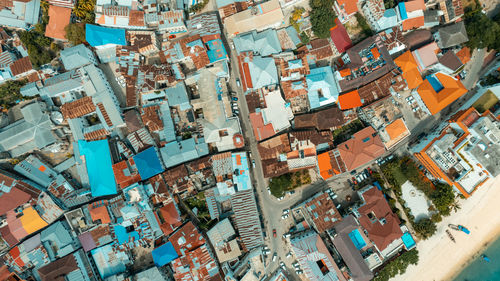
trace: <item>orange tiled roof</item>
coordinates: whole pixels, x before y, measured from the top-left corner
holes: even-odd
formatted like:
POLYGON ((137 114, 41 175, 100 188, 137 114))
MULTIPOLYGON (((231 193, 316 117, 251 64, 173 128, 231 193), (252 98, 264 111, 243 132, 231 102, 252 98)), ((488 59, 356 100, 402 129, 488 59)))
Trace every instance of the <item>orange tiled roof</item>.
POLYGON ((391 140, 393 140, 397 139, 408 131, 408 130, 402 118, 400 118, 390 123, 392 124, 387 125, 385 129, 389 136, 391 140))
POLYGON ((339 96, 338 99, 339 107, 343 110, 351 109, 354 108, 362 106, 362 104, 360 96, 357 90, 355 90, 339 96))
POLYGON ((333 170, 331 163, 331 159, 328 151, 318 155, 317 157, 318 167, 322 178, 326 180, 334 175, 333 170))
POLYGON ((424 10, 426 9, 424 0, 413 0, 411 1, 405 2, 405 7, 407 12, 411 12, 420 10, 424 10))
POLYGON ((456 55, 460 60, 463 64, 464 64, 468 63, 471 59, 471 55, 470 50, 468 47, 463 47, 460 51, 456 53, 456 55))
POLYGON ((45 36, 56 39, 66 40, 65 34, 66 36, 65 28, 70 22, 70 20, 72 9, 63 7, 50 5, 49 10, 49 21, 45 32, 45 36))
POLYGON ((357 2, 359 1, 355 0, 337 0, 338 5, 344 9, 348 16, 358 11, 357 2))
POLYGON ((425 21, 424 20, 424 16, 419 16, 421 17, 410 18, 412 19, 407 19, 403 21, 403 30, 406 31, 424 26, 425 21))
POLYGON ((439 80, 443 87, 443 89, 437 93, 434 89, 431 84, 427 79, 418 87, 417 91, 423 101, 431 113, 433 115, 439 112, 467 92, 467 90, 463 84, 458 80, 456 80, 452 77, 442 73, 436 73, 435 77, 439 80))
POLYGON ((415 59, 410 51, 407 51, 395 59, 394 61, 401 69, 403 73, 402 74, 408 85, 409 89, 414 89, 418 87, 423 81, 423 80, 418 69, 417 63, 416 63, 415 59))

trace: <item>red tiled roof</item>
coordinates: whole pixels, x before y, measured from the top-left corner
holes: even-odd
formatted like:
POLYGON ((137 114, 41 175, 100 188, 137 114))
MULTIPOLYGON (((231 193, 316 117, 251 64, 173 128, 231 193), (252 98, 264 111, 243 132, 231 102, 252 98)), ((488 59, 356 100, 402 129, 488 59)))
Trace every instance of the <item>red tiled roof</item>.
MULTIPOLYGON (((330 29, 330 33, 332 40, 334 43, 339 53, 343 53, 346 50, 352 46, 352 42, 346 30, 338 18, 336 18, 335 21, 336 26, 335 26, 330 29)), ((347 1, 349 2, 353 1, 351 0, 347 1)))
POLYGON ((261 113, 250 113, 250 119, 254 132, 255 137, 258 141, 266 139, 274 135, 275 135, 275 131, 271 123, 264 125, 264 121, 261 113))
POLYGON ((305 209, 308 213, 317 229, 320 233, 331 229, 334 225, 342 220, 342 217, 336 208, 334 202, 326 192, 310 201, 305 204, 305 209))
POLYGON ((29 58, 30 57, 24 57, 20 59, 15 61, 14 63, 10 65, 10 68, 13 75, 16 76, 24 73, 33 69, 31 62, 29 58))
POLYGON ((385 148, 380 138, 372 127, 367 127, 354 134, 352 138, 338 145, 338 149, 341 155, 342 159, 346 166, 348 171, 353 170, 383 155, 385 151, 385 148))
POLYGON ((169 240, 172 244, 174 248, 180 256, 186 251, 190 251, 197 248, 205 243, 205 240, 201 234, 191 221, 189 221, 174 233, 170 236, 169 240))
POLYGON ((159 113, 159 107, 160 106, 156 105, 155 106, 151 106, 143 107, 140 109, 142 121, 143 121, 144 125, 146 125, 151 132, 162 130, 164 126, 162 120, 161 121, 158 111, 159 113))
POLYGON ((89 114, 95 111, 96 109, 91 97, 87 96, 82 98, 75 101, 63 104, 60 109, 65 119, 71 119, 81 117, 85 115, 89 114))
POLYGON ((88 209, 92 219, 94 223, 98 220, 100 220, 102 224, 107 224, 111 222, 110 216, 106 206, 107 206, 107 201, 101 200, 102 201, 97 201, 92 203, 88 205, 88 209))
POLYGON ((131 9, 129 16, 129 25, 132 26, 143 26, 145 25, 144 20, 144 11, 132 10, 131 9))
POLYGON ((50 5, 49 10, 49 21, 46 27, 45 36, 56 39, 63 40, 67 40, 65 36, 66 35, 65 28, 70 22, 71 15, 72 9, 63 7, 50 5))
POLYGON ((84 133, 84 136, 85 140, 90 141, 92 141, 106 139, 109 134, 109 133, 106 129, 102 128, 102 129, 95 130, 90 132, 84 133))
POLYGON ((141 180, 141 178, 138 172, 134 167, 135 164, 133 158, 131 158, 127 161, 131 161, 129 166, 126 159, 113 165, 112 167, 116 181, 120 188, 125 188, 141 180), (128 175, 124 175, 126 170, 128 175))
POLYGON ((170 202, 159 209, 156 213, 156 218, 164 235, 167 236, 180 226, 182 225, 181 218, 173 202, 170 202))
POLYGON ((373 241, 379 250, 382 251, 393 241, 401 237, 403 234, 399 226, 400 222, 398 217, 392 211, 389 205, 385 199, 381 191, 374 187, 372 187, 361 194, 366 204, 357 209, 361 216, 359 219, 360 224, 365 228, 368 233, 369 238, 373 241), (382 219, 386 219, 383 224, 379 221, 382 219))

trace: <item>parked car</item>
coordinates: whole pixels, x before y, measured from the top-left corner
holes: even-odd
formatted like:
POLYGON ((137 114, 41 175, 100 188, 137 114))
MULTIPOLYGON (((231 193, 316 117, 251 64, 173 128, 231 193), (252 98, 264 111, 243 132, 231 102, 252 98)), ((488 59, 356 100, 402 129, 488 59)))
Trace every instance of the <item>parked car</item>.
POLYGON ((236 78, 236 83, 238 87, 241 87, 241 84, 239 78, 236 78))
POLYGON ((293 255, 291 254, 293 253, 289 252, 286 254, 286 258, 289 258, 293 255))
POLYGON ((283 212, 283 214, 287 214, 291 211, 288 209, 284 209, 283 212))
POLYGON ((255 167, 255 160, 252 159, 252 165, 254 169, 255 167))
POLYGON ((372 169, 369 167, 368 166, 367 171, 368 171, 371 176, 373 173, 372 169))
POLYGON ((273 235, 276 239, 277 236, 276 229, 273 229, 273 235))
POLYGON ((287 270, 286 269, 285 265, 283 261, 280 261, 280 266, 283 270, 287 270))
POLYGON ((351 175, 355 175, 357 172, 358 171, 354 170, 350 172, 351 175))
POLYGON ((354 185, 358 184, 358 181, 354 178, 356 177, 352 177, 352 179, 351 179, 354 185))
POLYGON ((283 214, 281 218, 284 219, 286 219, 290 216, 288 214, 284 214, 284 216, 283 214))
POLYGON ((275 252, 272 257, 272 260, 273 262, 276 261, 277 257, 277 253, 275 252))
POLYGON ((234 101, 238 101, 238 97, 232 97, 233 102, 234 101))
POLYGON ((283 238, 286 239, 290 237, 292 235, 289 233, 285 233, 287 234, 283 234, 283 238))

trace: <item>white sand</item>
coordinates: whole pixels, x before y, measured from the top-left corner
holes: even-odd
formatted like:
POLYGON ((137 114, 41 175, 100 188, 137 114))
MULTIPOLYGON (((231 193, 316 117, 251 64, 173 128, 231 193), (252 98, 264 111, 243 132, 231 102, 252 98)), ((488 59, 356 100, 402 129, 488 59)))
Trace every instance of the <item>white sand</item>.
POLYGON ((437 227, 437 231, 431 238, 418 242, 417 247, 419 254, 419 263, 415 266, 413 265, 408 268, 405 274, 397 276, 391 280, 415 281, 438 280, 450 280, 456 275, 481 252, 487 245, 495 240, 500 233, 500 183, 500 175, 493 180, 491 179, 478 189, 472 196, 465 200, 460 201, 461 209, 444 219, 437 227), (456 244, 450 240, 445 231, 450 223, 463 225, 471 231, 470 235, 458 231, 450 230, 455 238, 456 244))

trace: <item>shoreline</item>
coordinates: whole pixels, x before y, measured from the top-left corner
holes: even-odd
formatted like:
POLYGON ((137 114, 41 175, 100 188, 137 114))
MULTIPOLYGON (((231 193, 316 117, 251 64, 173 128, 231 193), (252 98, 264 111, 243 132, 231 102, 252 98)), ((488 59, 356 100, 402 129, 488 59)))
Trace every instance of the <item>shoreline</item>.
POLYGON ((450 272, 443 280, 447 281, 449 280, 453 280, 460 275, 461 272, 475 261, 491 244, 499 239, 500 239, 500 226, 496 229, 495 234, 479 247, 479 250, 476 251, 473 256, 469 258, 469 259, 459 266, 458 263, 455 268, 460 270, 455 272, 450 272))
POLYGON ((420 281, 429 280, 436 281, 453 280, 483 252, 495 241, 500 238, 500 216, 494 216, 500 212, 500 205, 497 198, 500 198, 500 176, 488 181, 481 187, 468 199, 459 202, 461 208, 447 217, 443 218, 442 222, 438 223, 436 232, 433 236, 426 240, 422 240, 416 245, 419 252, 419 264, 409 266, 404 274, 397 276, 390 280, 420 281), (453 224, 461 224, 468 228, 472 233, 468 235, 462 232, 452 231, 452 235, 455 237, 456 243, 453 243, 447 236, 445 231, 450 223, 453 224), (422 272, 425 272, 425 276, 422 276, 422 272))

